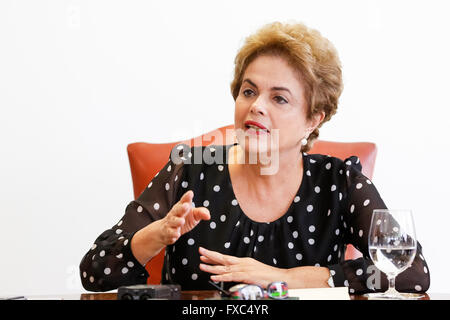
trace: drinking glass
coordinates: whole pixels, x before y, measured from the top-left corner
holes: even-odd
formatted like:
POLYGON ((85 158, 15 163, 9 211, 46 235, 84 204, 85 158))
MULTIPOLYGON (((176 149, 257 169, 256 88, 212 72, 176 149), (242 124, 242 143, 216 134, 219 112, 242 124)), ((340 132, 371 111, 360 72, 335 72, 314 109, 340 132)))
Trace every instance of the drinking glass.
POLYGON ((417 245, 414 222, 411 210, 401 210, 375 209, 373 212, 369 234, 369 253, 372 260, 377 268, 387 275, 389 286, 388 291, 381 293, 369 293, 364 296, 373 299, 417 299, 424 296, 420 294, 410 293, 400 293, 395 288, 395 280, 396 276, 411 266, 416 254, 417 245))

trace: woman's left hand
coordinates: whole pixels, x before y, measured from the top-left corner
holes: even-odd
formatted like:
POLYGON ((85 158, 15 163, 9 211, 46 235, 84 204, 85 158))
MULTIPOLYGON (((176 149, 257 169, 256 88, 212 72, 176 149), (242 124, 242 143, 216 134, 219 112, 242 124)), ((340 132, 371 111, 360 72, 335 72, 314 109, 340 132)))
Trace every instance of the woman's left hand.
POLYGON ((199 247, 200 259, 203 263, 200 263, 200 269, 205 272, 212 273, 211 280, 217 282, 231 282, 229 281, 250 284, 256 284, 263 287, 267 287, 269 283, 276 281, 286 281, 287 273, 288 269, 282 269, 273 267, 262 263, 252 258, 247 257, 241 258, 220 253, 215 251, 212 251, 199 247))

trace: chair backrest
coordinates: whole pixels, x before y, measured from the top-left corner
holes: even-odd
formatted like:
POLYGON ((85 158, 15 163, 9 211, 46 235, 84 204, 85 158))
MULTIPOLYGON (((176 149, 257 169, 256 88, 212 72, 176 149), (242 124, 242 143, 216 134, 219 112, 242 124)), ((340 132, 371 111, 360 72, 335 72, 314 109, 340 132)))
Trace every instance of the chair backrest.
MULTIPOLYGON (((171 151, 174 146, 180 143, 184 143, 191 146, 203 146, 214 144, 226 145, 236 142, 233 130, 234 125, 228 125, 191 139, 176 142, 155 144, 142 142, 132 143, 127 146, 127 150, 129 159, 135 199, 139 196, 151 180, 163 167, 167 162, 171 151)), ((377 150, 375 143, 361 142, 349 143, 325 141, 318 140, 314 144, 309 153, 317 153, 324 154, 344 159, 352 155, 358 156, 361 162, 362 167, 362 171, 368 178, 372 178, 377 150)), ((164 257, 164 249, 145 266, 149 274, 148 284, 159 284, 161 281, 161 273, 164 257)), ((351 245, 348 245, 345 255, 345 259, 354 259, 363 255, 351 245)))
POLYGON ((135 198, 139 196, 151 180, 163 167, 167 162, 172 149, 176 145, 182 143, 192 146, 204 146, 214 144, 229 144, 234 142, 233 124, 228 126, 222 127, 192 139, 176 142, 155 144, 142 142, 132 143, 127 146, 127 150, 129 158, 135 198))
POLYGON ((362 173, 370 179, 372 179, 374 170, 376 157, 377 153, 377 148, 374 143, 366 142, 333 142, 329 141, 317 140, 311 149, 308 153, 313 154, 323 154, 328 155, 339 158, 343 160, 353 155, 359 157, 362 167, 362 173))

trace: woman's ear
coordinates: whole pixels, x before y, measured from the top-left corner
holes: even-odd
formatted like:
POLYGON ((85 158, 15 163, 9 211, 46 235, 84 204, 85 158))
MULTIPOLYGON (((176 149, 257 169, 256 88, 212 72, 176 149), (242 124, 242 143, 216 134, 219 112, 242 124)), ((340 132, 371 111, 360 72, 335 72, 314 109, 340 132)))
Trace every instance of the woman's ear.
POLYGON ((310 127, 313 128, 312 132, 316 128, 321 124, 325 117, 325 112, 323 111, 321 111, 313 115, 311 120, 310 121, 310 127))

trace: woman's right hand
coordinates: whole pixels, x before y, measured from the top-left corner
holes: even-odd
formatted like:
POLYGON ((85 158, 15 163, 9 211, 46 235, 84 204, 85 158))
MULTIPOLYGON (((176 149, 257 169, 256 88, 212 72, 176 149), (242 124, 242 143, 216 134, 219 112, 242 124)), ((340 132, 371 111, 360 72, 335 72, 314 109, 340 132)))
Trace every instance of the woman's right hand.
POLYGON ((166 246, 174 243, 178 240, 180 236, 190 231, 202 220, 210 220, 210 213, 208 209, 204 207, 195 208, 192 206, 193 192, 189 189, 172 208, 165 217, 150 224, 135 233, 131 241, 131 250, 136 259, 144 266, 166 246))
POLYGON ((161 231, 161 242, 165 245, 170 245, 174 243, 184 234, 190 231, 202 220, 210 220, 210 213, 208 209, 204 207, 200 207, 196 208, 192 206, 192 201, 194 194, 190 189, 181 198, 172 208, 166 216, 162 220, 160 225, 161 231))

